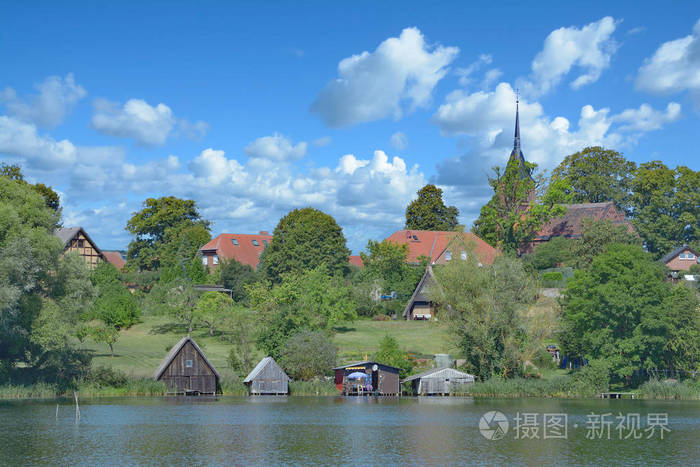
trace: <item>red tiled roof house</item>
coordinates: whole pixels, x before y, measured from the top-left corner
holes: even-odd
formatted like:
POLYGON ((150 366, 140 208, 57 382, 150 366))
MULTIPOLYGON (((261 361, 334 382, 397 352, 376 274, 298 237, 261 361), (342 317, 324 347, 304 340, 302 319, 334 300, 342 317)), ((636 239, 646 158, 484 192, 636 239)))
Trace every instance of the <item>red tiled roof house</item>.
POLYGON ((243 264, 249 265, 255 269, 259 266, 260 256, 265 248, 272 239, 272 235, 265 231, 260 231, 260 234, 238 234, 222 233, 200 248, 200 252, 202 256, 202 262, 204 266, 208 266, 212 272, 216 268, 221 260, 235 260, 243 264))

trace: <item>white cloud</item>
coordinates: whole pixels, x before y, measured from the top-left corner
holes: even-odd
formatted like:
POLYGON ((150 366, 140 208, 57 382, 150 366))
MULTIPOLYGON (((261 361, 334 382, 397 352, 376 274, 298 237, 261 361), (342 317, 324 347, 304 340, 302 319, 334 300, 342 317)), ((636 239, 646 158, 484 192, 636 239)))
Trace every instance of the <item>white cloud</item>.
POLYGON ((81 99, 86 95, 85 88, 75 83, 74 74, 70 73, 64 78, 57 76, 49 76, 41 83, 34 86, 40 93, 25 99, 20 98, 14 89, 7 87, 0 92, 0 102, 4 103, 9 114, 19 119, 44 127, 51 128, 56 126, 62 122, 67 114, 75 105, 81 99))
POLYGON ((468 66, 463 68, 457 68, 454 73, 459 77, 458 81, 461 86, 466 86, 470 85, 473 81, 473 74, 479 70, 483 67, 492 63, 493 59, 491 55, 487 54, 481 54, 476 61, 472 63, 468 66))
POLYGON ((300 159, 306 155, 308 144, 305 142, 300 142, 294 145, 287 138, 282 135, 276 133, 271 136, 259 137, 244 148, 244 152, 251 157, 255 158, 259 158, 277 161, 283 161, 300 159))
POLYGON ((554 88, 576 66, 581 72, 570 84, 574 90, 598 80, 603 70, 609 66, 612 56, 617 49, 617 44, 612 37, 618 23, 611 17, 605 17, 600 20, 578 28, 574 26, 560 28, 551 32, 545 40, 543 48, 536 56, 531 65, 532 72, 529 80, 522 80, 518 83, 527 94, 536 96, 545 94, 554 88))
POLYGON ((689 90, 696 98, 700 99, 700 20, 698 20, 691 34, 682 38, 663 43, 655 52, 652 57, 647 58, 639 70, 636 82, 637 89, 653 93, 663 94, 674 93, 689 90))
POLYGON ((332 143, 332 138, 328 136, 324 136, 316 139, 313 142, 314 145, 318 147, 323 147, 327 146, 332 143))
POLYGON ((39 134, 35 125, 8 116, 0 116, 0 152, 9 156, 24 159, 31 167, 49 169, 72 164, 76 161, 77 153, 77 148, 68 140, 57 141, 49 136, 39 134))
POLYGON ((174 130, 179 134, 194 139, 200 139, 208 129, 208 124, 201 121, 192 124, 186 120, 177 118, 169 107, 162 103, 152 106, 142 99, 130 99, 121 107, 116 103, 101 99, 96 99, 93 104, 95 109, 91 122, 93 128, 102 133, 113 136, 127 138, 133 138, 138 144, 146 146, 158 146, 163 145, 174 130))
POLYGON ((408 139, 406 135, 402 132, 397 132, 391 135, 390 144, 395 148, 399 150, 405 149, 408 145, 408 139))
POLYGON ((666 124, 676 121, 681 115, 681 105, 675 102, 670 102, 667 106, 665 111, 660 111, 653 109, 649 104, 643 104, 637 109, 628 109, 612 118, 613 122, 625 123, 619 127, 619 131, 638 131, 645 132, 660 129, 666 124))
POLYGON ((319 115, 326 124, 332 127, 338 127, 381 119, 390 116, 399 119, 405 110, 402 103, 409 102, 409 111, 426 106, 430 101, 433 89, 448 71, 447 67, 458 54, 458 47, 429 46, 418 28, 405 28, 398 38, 394 37, 384 40, 373 53, 366 52, 343 59, 338 66, 338 78, 328 83, 311 106, 311 110, 319 115))

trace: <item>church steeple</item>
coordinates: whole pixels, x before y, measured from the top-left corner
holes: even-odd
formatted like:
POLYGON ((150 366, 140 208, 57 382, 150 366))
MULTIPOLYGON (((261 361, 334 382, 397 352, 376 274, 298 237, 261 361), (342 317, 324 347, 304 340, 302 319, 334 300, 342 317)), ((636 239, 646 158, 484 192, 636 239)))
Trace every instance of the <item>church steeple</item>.
POLYGON ((520 173, 521 179, 531 178, 530 170, 527 168, 521 148, 520 140, 519 117, 519 97, 516 93, 516 117, 515 121, 514 144, 510 157, 509 163, 518 163, 520 167, 520 173))

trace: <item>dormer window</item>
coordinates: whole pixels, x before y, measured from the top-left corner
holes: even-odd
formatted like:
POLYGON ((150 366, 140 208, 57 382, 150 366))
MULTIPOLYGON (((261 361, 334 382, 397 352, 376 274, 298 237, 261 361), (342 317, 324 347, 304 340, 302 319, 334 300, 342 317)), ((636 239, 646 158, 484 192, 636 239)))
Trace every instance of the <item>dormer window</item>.
POLYGON ((232 239, 232 243, 234 246, 238 246, 238 244, 239 244, 237 239, 235 238, 232 239))
POLYGON ((258 240, 254 239, 253 238, 252 243, 255 246, 259 246, 259 244, 258 240))

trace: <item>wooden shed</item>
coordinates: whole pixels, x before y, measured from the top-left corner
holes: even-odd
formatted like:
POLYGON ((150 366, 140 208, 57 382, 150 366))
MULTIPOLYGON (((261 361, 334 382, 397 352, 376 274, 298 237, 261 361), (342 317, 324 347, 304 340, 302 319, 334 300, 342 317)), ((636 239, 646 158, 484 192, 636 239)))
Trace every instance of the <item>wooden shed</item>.
POLYGON ((370 361, 363 361, 335 368, 335 383, 337 388, 342 391, 344 395, 373 395, 390 396, 400 395, 399 374, 399 368, 370 361))
POLYGON ((194 340, 187 336, 180 340, 170 351, 154 374, 153 378, 158 381, 163 381, 168 387, 170 393, 195 395, 202 394, 216 394, 219 390, 220 375, 206 357, 204 353, 194 340))
POLYGON ((412 392, 416 395, 449 395, 454 387, 475 383, 475 376, 449 367, 443 367, 429 370, 409 377, 401 381, 402 384, 407 382, 411 382, 412 392))
POLYGON ((285 395, 289 393, 288 384, 290 379, 283 369, 277 363, 272 357, 264 357, 243 381, 248 386, 250 395, 285 395))

